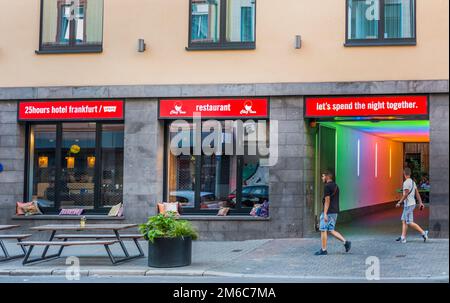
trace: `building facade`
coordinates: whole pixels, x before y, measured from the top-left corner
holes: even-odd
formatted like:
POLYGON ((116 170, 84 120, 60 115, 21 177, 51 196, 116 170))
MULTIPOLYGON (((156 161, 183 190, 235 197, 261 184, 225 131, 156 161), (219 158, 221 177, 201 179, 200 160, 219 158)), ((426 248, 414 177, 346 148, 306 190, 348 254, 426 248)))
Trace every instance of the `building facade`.
POLYGON ((276 5, 270 0, 180 0, 122 1, 118 0, 40 1, 0 2, 0 10, 7 13, 0 21, 0 216, 2 224, 13 223, 30 226, 80 219, 76 216, 59 216, 60 209, 83 209, 90 222, 144 222, 148 216, 156 213, 156 203, 163 201, 177 201, 183 204, 183 217, 196 223, 202 239, 233 240, 306 236, 314 232, 321 205, 320 172, 332 168, 343 193, 342 212, 350 217, 388 207, 398 198, 397 188, 401 187, 403 167, 417 160, 421 169, 417 177, 427 176, 430 180, 429 201, 429 228, 434 237, 448 237, 448 109, 448 0, 384 0, 374 1, 346 0, 305 1, 285 0, 276 5), (244 131, 249 145, 276 146, 276 163, 261 165, 267 154, 232 151, 227 153, 175 155, 170 148, 174 138, 179 138, 179 146, 193 151, 196 124, 204 126, 198 138, 203 141, 212 131, 204 124, 213 119, 223 128, 212 147, 232 143, 244 131), (16 202, 26 202, 38 200, 43 215, 25 216, 16 214, 16 202), (250 216, 250 211, 255 205, 269 201, 269 217, 250 216), (123 216, 109 217, 108 210, 119 202, 124 204, 123 216), (369 107, 379 103, 399 105, 382 112, 369 107), (427 152, 407 152, 406 143, 421 145, 427 152), (328 103, 343 107, 321 112, 320 104, 328 103), (218 209, 225 206, 231 208, 229 216, 217 216, 218 209), (197 124, 192 112, 202 112, 203 120, 197 124), (277 134, 276 138, 260 135, 271 131, 277 134), (259 135, 252 142, 249 138, 253 131, 259 135), (369 105, 358 110, 349 106, 369 105), (260 131, 258 121, 267 128, 260 131), (27 21, 17 25, 19 17, 27 21), (367 194, 367 188, 378 193, 367 194))

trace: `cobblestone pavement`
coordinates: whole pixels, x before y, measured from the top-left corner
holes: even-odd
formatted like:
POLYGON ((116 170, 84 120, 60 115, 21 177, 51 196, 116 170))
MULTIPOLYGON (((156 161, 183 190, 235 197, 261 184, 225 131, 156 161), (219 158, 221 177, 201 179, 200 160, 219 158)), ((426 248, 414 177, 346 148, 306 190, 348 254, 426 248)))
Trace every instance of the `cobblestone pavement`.
MULTIPOLYGON (((389 281, 428 281, 449 282, 449 239, 431 239, 425 243, 417 233, 411 231, 408 236, 408 241, 405 245, 395 241, 400 228, 398 209, 367 217, 362 220, 338 225, 338 229, 352 241, 352 250, 346 254, 342 244, 334 239, 330 238, 328 248, 329 256, 313 256, 314 252, 320 248, 320 237, 318 233, 309 238, 297 239, 276 239, 241 241, 193 241, 192 265, 178 268, 159 269, 147 267, 147 258, 142 258, 116 266, 112 266, 103 247, 69 247, 63 251, 63 258, 23 267, 20 260, 0 263, 0 276, 35 276, 64 275, 69 265, 65 264, 67 256, 80 256, 81 275, 105 277, 110 276, 146 276, 235 277, 239 279, 245 277, 259 279, 301 280, 340 281, 344 280, 367 281, 366 272, 371 264, 366 263, 374 260, 379 261, 380 278, 389 281)), ((19 249, 15 243, 9 241, 6 246, 13 252, 19 253, 19 249)), ((418 222, 426 227, 425 215, 418 214, 418 222)), ((130 253, 136 250, 131 243, 127 243, 130 253)), ((146 242, 141 242, 142 246, 146 252, 146 242)), ((119 253, 116 247, 112 247, 113 252, 119 253)), ((40 250, 36 250, 32 255, 37 255, 40 250)), ((49 252, 56 251, 56 248, 52 248, 49 252)))
MULTIPOLYGON (((368 257, 374 256, 379 258, 381 279, 395 278, 402 279, 431 279, 448 280, 449 256, 449 240, 431 240, 425 244, 418 236, 405 244, 396 243, 390 236, 353 240, 353 247, 350 253, 345 253, 341 244, 335 240, 330 240, 328 256, 313 256, 314 251, 320 246, 320 239, 278 239, 232 242, 218 242, 202 241, 194 242, 193 251, 193 262, 191 266, 167 269, 157 269, 146 267, 146 257, 117 266, 112 266, 101 248, 87 252, 82 251, 78 248, 71 248, 64 252, 64 257, 60 259, 28 266, 22 266, 20 260, 0 263, 0 275, 24 276, 29 275, 64 275, 68 267, 65 263, 67 256, 80 256, 81 275, 115 275, 132 276, 155 275, 216 276, 234 276, 296 278, 302 277, 324 279, 348 279, 365 280, 367 267, 366 262, 368 257)), ((9 247, 14 246, 11 242, 9 247)))

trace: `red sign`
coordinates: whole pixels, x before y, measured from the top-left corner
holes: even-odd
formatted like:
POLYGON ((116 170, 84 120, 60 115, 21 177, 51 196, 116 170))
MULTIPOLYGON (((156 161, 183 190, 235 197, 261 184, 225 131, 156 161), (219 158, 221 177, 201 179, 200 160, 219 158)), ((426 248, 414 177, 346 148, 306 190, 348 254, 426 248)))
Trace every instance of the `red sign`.
POLYGON ((261 98, 243 98, 241 99, 172 99, 160 100, 159 114, 160 118, 169 118, 173 119, 182 118, 192 118, 195 112, 201 114, 201 118, 243 118, 247 117, 252 118, 268 118, 268 104, 267 99, 261 98))
POLYGON ((424 115, 428 115, 428 100, 427 96, 363 96, 359 97, 322 97, 306 98, 305 107, 305 117, 344 117, 367 116, 389 116, 424 115))
POLYGON ((67 101, 25 102, 20 102, 18 112, 18 120, 21 121, 57 120, 122 120, 124 116, 123 100, 101 100, 91 101, 93 100, 83 101, 67 101))

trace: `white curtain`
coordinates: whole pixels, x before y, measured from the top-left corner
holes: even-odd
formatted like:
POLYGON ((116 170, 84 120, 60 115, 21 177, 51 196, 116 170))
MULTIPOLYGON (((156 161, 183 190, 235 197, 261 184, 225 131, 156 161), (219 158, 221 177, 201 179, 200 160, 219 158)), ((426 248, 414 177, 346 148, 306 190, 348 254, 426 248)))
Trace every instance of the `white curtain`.
POLYGON ((87 43, 102 43, 103 27, 103 0, 87 0, 86 16, 85 17, 86 23, 87 39, 87 43))

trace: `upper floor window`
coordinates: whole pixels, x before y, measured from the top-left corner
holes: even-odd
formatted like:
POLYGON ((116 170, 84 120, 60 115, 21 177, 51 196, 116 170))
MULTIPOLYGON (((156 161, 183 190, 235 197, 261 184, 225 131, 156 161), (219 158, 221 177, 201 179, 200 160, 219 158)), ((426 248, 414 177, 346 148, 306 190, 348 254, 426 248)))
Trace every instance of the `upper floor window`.
POLYGON ((403 44, 410 45, 414 45, 416 41, 415 26, 415 0, 347 0, 347 30, 346 45, 399 45, 403 44))
POLYGON ((103 0, 41 0, 41 21, 40 44, 39 52, 102 52, 103 23, 103 0))
POLYGON ((189 43, 189 49, 255 49, 255 10, 256 0, 190 0, 190 20, 189 43))

